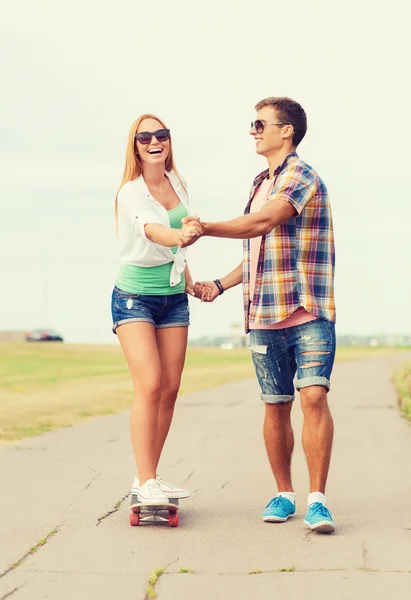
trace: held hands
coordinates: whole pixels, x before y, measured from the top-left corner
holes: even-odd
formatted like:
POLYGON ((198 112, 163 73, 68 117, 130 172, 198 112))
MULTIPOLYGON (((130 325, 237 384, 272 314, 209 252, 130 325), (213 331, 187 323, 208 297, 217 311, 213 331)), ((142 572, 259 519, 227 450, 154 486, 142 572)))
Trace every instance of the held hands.
POLYGON ((194 281, 187 281, 186 279, 186 285, 185 292, 189 295, 193 296, 194 297, 196 296, 195 291, 195 286, 193 282, 194 281))
POLYGON ((203 230, 199 217, 186 216, 182 220, 182 227, 179 231, 179 238, 178 245, 181 249, 189 246, 193 244, 202 236, 203 230))
MULTIPOLYGON (((202 224, 199 217, 195 216, 188 216, 181 219, 182 227, 179 231, 179 240, 178 245, 180 248, 184 248, 193 244, 202 236, 203 232, 202 224)), ((186 281, 186 293, 201 300, 201 302, 213 302, 220 294, 220 290, 216 284, 212 281, 195 282, 195 285, 191 279, 190 281, 186 281)))
POLYGON ((196 282, 193 288, 194 293, 193 295, 201 300, 201 302, 213 302, 220 294, 219 290, 216 284, 212 281, 206 281, 202 282, 196 282))
POLYGON ((189 281, 186 280, 186 290, 185 288, 186 293, 194 297, 199 298, 202 302, 207 301, 205 298, 209 297, 212 291, 206 286, 203 287, 201 283, 197 282, 194 284, 193 280, 189 281), (205 297, 203 301, 203 296, 205 297))

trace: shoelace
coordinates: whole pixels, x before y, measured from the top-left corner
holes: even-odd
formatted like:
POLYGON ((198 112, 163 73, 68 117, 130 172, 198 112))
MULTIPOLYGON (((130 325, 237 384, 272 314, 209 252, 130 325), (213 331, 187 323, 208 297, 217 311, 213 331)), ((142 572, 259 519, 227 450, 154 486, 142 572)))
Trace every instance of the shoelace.
POLYGON ((161 494, 161 489, 157 482, 155 483, 149 483, 147 484, 148 490, 149 495, 153 496, 154 495, 158 495, 159 491, 161 494))
POLYGON ((285 510, 287 510, 287 499, 281 496, 278 496, 274 498, 267 504, 266 508, 273 507, 281 507, 285 510))
POLYGON ((177 487, 166 482, 161 476, 157 476, 157 482, 161 485, 163 485, 173 490, 173 489, 177 489, 177 487))
POLYGON ((309 508, 312 515, 317 515, 331 519, 331 515, 329 511, 322 503, 318 502, 312 504, 309 508))

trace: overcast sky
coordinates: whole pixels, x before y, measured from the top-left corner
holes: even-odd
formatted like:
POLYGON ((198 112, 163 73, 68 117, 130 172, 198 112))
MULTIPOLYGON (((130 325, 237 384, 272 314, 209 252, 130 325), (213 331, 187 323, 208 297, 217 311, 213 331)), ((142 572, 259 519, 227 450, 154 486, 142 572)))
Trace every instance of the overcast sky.
MULTIPOLYGON (((300 102, 308 114, 308 132, 298 154, 318 171, 328 186, 332 204, 336 238, 337 333, 411 333, 411 221, 409 175, 409 142, 411 133, 409 76, 410 54, 408 1, 348 1, 338 5, 324 1, 294 0, 290 9, 274 1, 212 0, 202 3, 191 0, 117 0, 108 11, 100 1, 52 1, 16 0, 3 6, 0 26, 1 104, 0 120, 1 166, 0 273, 2 283, 0 329, 27 329, 45 325, 55 327, 71 342, 112 342, 110 297, 119 263, 113 221, 114 197, 122 175, 128 130, 133 120, 146 111, 157 113, 171 127, 177 167, 187 180, 193 211, 206 220, 223 220, 242 214, 253 177, 266 167, 264 159, 256 156, 248 131, 257 101, 272 95, 287 95, 300 102)), ((222 277, 242 260, 241 241, 206 239, 189 249, 188 261, 195 280, 222 277)), ((229 291, 211 305, 191 300, 191 337, 228 332, 232 323, 242 322, 241 289, 229 291)))

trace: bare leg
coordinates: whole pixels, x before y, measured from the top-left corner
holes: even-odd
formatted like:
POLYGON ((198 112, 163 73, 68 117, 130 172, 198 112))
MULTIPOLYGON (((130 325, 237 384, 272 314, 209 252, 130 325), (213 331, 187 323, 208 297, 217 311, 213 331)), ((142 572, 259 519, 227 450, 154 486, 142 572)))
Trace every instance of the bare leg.
POLYGON ((310 492, 318 491, 324 493, 327 479, 330 461, 334 429, 333 420, 328 406, 326 389, 322 386, 310 386, 300 390, 300 396, 302 409, 304 416, 304 423, 302 437, 302 441, 307 461, 310 479, 310 492))
POLYGON ((264 438, 267 452, 270 463, 277 485, 279 491, 293 491, 291 479, 291 460, 294 444, 294 440, 293 431, 291 425, 291 415, 292 401, 286 403, 270 404, 266 403, 265 408, 264 433, 264 438))
POLYGON ((172 328, 161 328, 156 330, 157 343, 160 357, 162 380, 162 390, 159 409, 158 420, 158 426, 156 446, 156 467, 157 467, 170 427, 173 418, 174 408, 180 386, 181 378, 185 360, 187 344, 188 327, 174 327, 172 328))
POLYGON ((156 453, 158 422, 158 415, 161 392, 161 371, 160 360, 154 326, 145 322, 126 324, 119 326, 116 331, 131 373, 134 386, 134 398, 130 415, 130 434, 141 486, 150 478, 155 478, 157 462, 156 453))

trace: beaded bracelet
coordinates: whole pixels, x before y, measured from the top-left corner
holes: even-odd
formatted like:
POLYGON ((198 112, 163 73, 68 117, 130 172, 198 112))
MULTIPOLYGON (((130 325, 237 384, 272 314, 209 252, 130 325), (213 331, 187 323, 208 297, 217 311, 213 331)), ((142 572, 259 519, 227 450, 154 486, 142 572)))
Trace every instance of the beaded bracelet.
POLYGON ((212 281, 216 284, 216 285, 219 291, 219 295, 223 294, 224 293, 224 289, 222 285, 220 280, 218 279, 212 281))

